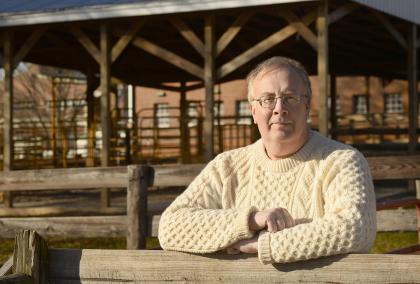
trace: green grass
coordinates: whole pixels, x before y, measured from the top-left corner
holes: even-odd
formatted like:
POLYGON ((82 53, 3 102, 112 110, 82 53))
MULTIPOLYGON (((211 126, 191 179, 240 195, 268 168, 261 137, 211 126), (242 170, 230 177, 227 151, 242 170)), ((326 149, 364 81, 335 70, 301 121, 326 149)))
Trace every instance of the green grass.
MULTIPOLYGON (((48 239, 48 246, 51 248, 65 248, 88 249, 125 249, 126 245, 126 239, 122 237, 120 238, 96 238, 62 239, 54 238, 48 239)), ((374 246, 371 251, 373 253, 384 253, 391 250, 419 243, 418 242, 418 232, 382 232, 377 234, 374 246)), ((13 254, 14 241, 12 238, 7 240, 0 240, 0 266, 13 254)), ((158 242, 157 238, 149 238, 147 242, 147 248, 154 248, 158 246, 158 242)))

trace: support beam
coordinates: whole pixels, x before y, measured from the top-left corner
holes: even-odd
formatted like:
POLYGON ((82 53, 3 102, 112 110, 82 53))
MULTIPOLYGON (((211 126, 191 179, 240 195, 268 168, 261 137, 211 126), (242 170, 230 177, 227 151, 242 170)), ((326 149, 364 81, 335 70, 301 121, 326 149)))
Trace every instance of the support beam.
MULTIPOLYGON (((375 11, 373 11, 374 14, 384 26, 388 31, 403 48, 407 50, 408 46, 407 42, 404 37, 392 24, 387 17, 385 17, 382 13, 375 11)), ((413 43, 416 44, 416 42, 413 43)))
POLYGON ((91 40, 80 28, 76 26, 71 26, 70 30, 79 42, 95 60, 97 62, 101 65, 101 56, 100 52, 96 46, 91 40))
MULTIPOLYGON (((3 171, 11 171, 13 168, 14 151, 13 134, 13 69, 14 71, 13 39, 12 35, 9 30, 4 33, 4 45, 3 43, 4 51, 4 83, 3 106, 3 114, 4 118, 3 127, 3 171)), ((13 204, 12 199, 12 192, 8 193, 4 193, 3 201, 6 207, 12 207, 13 204)))
POLYGON ((204 79, 204 70, 199 66, 185 59, 180 56, 153 43, 141 37, 136 37, 133 41, 133 45, 148 52, 153 55, 154 55, 171 64, 176 66, 181 69, 201 79, 204 79))
POLYGON ((358 8, 359 6, 358 4, 352 3, 351 2, 346 4, 345 4, 335 10, 328 15, 328 24, 330 25, 334 23, 342 18, 346 16, 358 8))
POLYGON ((140 20, 136 22, 135 23, 130 30, 125 33, 118 41, 114 46, 112 49, 111 56, 111 62, 113 63, 121 54, 124 50, 130 43, 133 39, 136 34, 144 24, 145 22, 144 20, 140 20))
POLYGON ((185 82, 181 82, 180 87, 180 99, 179 103, 180 107, 180 131, 181 158, 181 163, 189 163, 190 161, 190 142, 188 122, 188 104, 186 96, 186 84, 185 82))
POLYGON ((94 92, 97 88, 99 83, 95 76, 95 72, 91 69, 89 69, 86 74, 87 80, 87 89, 86 93, 87 109, 87 131, 88 135, 86 165, 87 167, 91 167, 95 166, 95 159, 96 137, 95 132, 96 134, 95 111, 95 101, 94 92))
MULTIPOLYGON (((109 28, 106 23, 102 23, 100 27, 100 69, 101 111, 101 120, 102 138, 101 161, 101 166, 105 167, 109 166, 110 157, 110 133, 111 129, 110 116, 110 74, 111 56, 110 51, 109 28)), ((110 202, 109 199, 109 189, 103 189, 101 193, 101 207, 108 207, 110 202)))
POLYGON ((213 124, 214 116, 214 95, 215 73, 215 39, 214 16, 210 15, 205 18, 204 36, 205 40, 205 49, 204 72, 205 96, 205 106, 206 104, 204 127, 205 151, 205 160, 209 161, 213 158, 214 154, 214 122, 213 124))
POLYGON ((285 7, 283 8, 278 8, 278 12, 281 17, 290 23, 291 26, 294 27, 298 34, 302 36, 307 42, 310 45, 316 50, 318 49, 317 37, 316 36, 308 27, 308 26, 303 23, 301 19, 295 15, 292 11, 285 7))
POLYGON ((337 128, 337 101, 336 82, 336 77, 335 73, 331 73, 330 78, 330 95, 331 93, 330 100, 331 103, 330 108, 330 116, 331 130, 332 138, 335 139, 336 137, 335 132, 337 128))
POLYGON ((195 50, 203 57, 204 57, 204 45, 203 43, 196 35, 185 23, 182 19, 176 16, 170 18, 170 20, 172 24, 177 29, 184 39, 186 39, 195 50))
POLYGON ((417 38, 417 28, 416 24, 410 24, 408 39, 408 55, 407 59, 408 75, 408 81, 409 103, 409 148, 408 146, 409 153, 415 153, 418 142, 417 141, 418 137, 417 133, 418 123, 418 86, 418 82, 417 77, 418 73, 417 66, 417 48, 416 44, 417 38))
MULTIPOLYGON (((293 35, 297 32, 295 28, 291 25, 288 25, 273 34, 260 42, 251 48, 247 50, 230 61, 221 66, 217 71, 217 79, 219 80, 224 77, 238 69, 240 67, 266 51, 293 35)), ((314 10, 305 15, 302 19, 303 23, 308 26, 316 19, 317 15, 317 10, 314 10)))
POLYGON ((217 42, 216 47, 216 57, 221 54, 223 50, 224 50, 240 31, 245 23, 250 19, 253 14, 253 12, 247 11, 248 12, 244 12, 240 15, 238 17, 225 33, 221 36, 217 42))
POLYGON ((322 135, 327 136, 328 134, 328 72, 329 61, 328 54, 328 23, 327 19, 328 11, 328 1, 327 0, 319 2, 318 13, 318 17, 316 23, 318 38, 318 71, 319 93, 319 100, 318 123, 318 130, 322 135))
POLYGON ((16 66, 21 62, 31 49, 38 41, 44 33, 46 29, 46 27, 41 27, 36 29, 17 52, 14 58, 14 67, 18 67, 16 66))

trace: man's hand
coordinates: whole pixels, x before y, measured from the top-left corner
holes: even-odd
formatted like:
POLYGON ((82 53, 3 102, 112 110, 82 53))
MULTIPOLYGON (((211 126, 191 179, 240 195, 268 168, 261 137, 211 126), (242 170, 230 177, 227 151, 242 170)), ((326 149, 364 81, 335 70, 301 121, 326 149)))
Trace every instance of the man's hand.
POLYGON ((287 210, 279 207, 251 213, 249 219, 249 226, 250 230, 257 231, 264 229, 272 233, 283 230, 283 229, 295 226, 295 222, 287 210))
POLYGON ((239 251, 243 253, 257 253, 258 251, 258 236, 256 236, 251 239, 241 240, 234 244, 229 247, 228 249, 235 251, 239 251))

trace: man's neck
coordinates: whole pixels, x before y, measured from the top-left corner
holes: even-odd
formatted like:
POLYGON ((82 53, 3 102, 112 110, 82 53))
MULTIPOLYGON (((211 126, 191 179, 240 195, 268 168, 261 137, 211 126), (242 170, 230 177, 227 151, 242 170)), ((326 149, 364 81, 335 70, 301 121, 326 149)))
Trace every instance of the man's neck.
POLYGON ((297 152, 305 145, 309 138, 309 129, 307 131, 302 132, 303 139, 297 139, 294 141, 281 142, 275 141, 270 141, 266 143, 264 143, 265 150, 268 157, 272 160, 284 159, 296 153, 297 152), (298 143, 295 141, 303 141, 303 142, 298 143))

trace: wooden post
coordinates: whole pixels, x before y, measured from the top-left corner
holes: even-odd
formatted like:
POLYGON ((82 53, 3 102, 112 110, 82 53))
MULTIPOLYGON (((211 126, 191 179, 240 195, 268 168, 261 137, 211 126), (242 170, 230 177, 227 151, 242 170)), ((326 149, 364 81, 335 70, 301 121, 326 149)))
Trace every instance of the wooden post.
POLYGON ((141 166, 128 166, 128 176, 129 182, 127 190, 127 249, 133 250, 138 249, 146 249, 147 223, 148 218, 147 213, 147 188, 153 184, 154 174, 154 170, 151 166, 143 165, 141 166))
MULTIPOLYGON (((110 72, 111 56, 110 47, 109 32, 108 27, 106 23, 102 23, 100 27, 100 79, 101 101, 101 118, 102 138, 101 161, 101 166, 105 167, 109 166, 110 144, 110 129, 111 127, 109 109, 110 111, 110 72)), ((101 192, 101 207, 109 207, 110 203, 109 193, 109 189, 102 189, 101 192)))
POLYGON ((188 114, 188 108, 186 97, 186 86, 185 82, 181 82, 180 91, 180 134, 181 156, 181 162, 184 163, 188 163, 190 160, 190 143, 189 139, 188 114))
POLYGON ((87 89, 86 93, 87 109, 87 134, 88 132, 87 140, 88 138, 87 145, 87 149, 86 166, 91 167, 95 166, 95 140, 96 136, 95 134, 96 130, 95 117, 94 118, 95 112, 95 101, 94 92, 98 85, 98 81, 95 77, 94 70, 87 70, 87 89))
POLYGON ((328 67, 329 63, 328 56, 328 21, 327 17, 328 13, 328 0, 320 1, 318 9, 318 17, 316 21, 317 32, 318 46, 318 71, 319 93, 319 101, 318 124, 318 128, 320 133, 326 136, 328 135, 328 91, 328 67))
MULTIPOLYGON (((13 137, 13 76, 14 64, 13 43, 12 34, 8 31, 4 33, 4 81, 3 114, 4 118, 3 127, 3 171, 11 171, 13 168, 14 148, 13 137)), ((5 206, 10 208, 13 207, 13 192, 5 192, 3 198, 5 206)))
POLYGON ((13 259, 12 275, 9 274, 10 280, 16 281, 19 279, 28 281, 27 283, 41 284, 48 283, 48 249, 46 241, 41 238, 35 231, 24 230, 18 233, 15 239, 15 243, 13 259))
POLYGON ((51 79, 51 93, 52 97, 51 104, 52 102, 51 109, 51 135, 52 151, 53 167, 56 168, 57 166, 57 115, 56 94, 56 86, 55 81, 53 76, 51 79))
POLYGON ((337 105, 336 80, 336 75, 331 73, 330 78, 330 95, 331 93, 330 100, 331 103, 330 108, 330 115, 331 131, 331 135, 333 139, 336 139, 337 135, 336 136, 337 124, 337 105))
POLYGON ((206 16, 204 31, 205 45, 204 68, 205 101, 206 108, 205 109, 204 134, 205 144, 205 160, 209 161, 213 158, 214 154, 214 108, 213 110, 214 102, 214 94, 215 72, 215 40, 214 19, 214 15, 206 16))
POLYGON ((407 60, 408 72, 408 80, 409 102, 409 143, 408 147, 409 153, 416 153, 418 134, 417 136, 418 120, 418 98, 417 91, 418 93, 417 84, 418 83, 417 76, 417 28, 416 24, 412 24, 409 30, 408 43, 408 56, 407 60))

